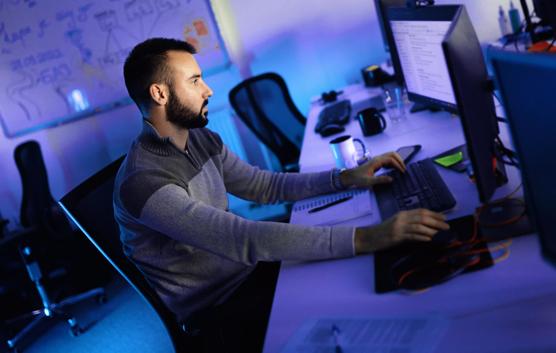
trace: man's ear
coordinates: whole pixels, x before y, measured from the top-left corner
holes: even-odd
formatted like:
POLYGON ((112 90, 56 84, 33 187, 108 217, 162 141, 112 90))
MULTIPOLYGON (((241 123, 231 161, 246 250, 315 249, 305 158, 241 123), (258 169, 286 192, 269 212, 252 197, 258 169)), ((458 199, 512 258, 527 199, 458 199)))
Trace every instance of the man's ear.
POLYGON ((167 85, 163 84, 154 83, 149 86, 149 92, 152 99, 156 104, 161 105, 165 105, 168 101, 169 95, 169 91, 167 85))

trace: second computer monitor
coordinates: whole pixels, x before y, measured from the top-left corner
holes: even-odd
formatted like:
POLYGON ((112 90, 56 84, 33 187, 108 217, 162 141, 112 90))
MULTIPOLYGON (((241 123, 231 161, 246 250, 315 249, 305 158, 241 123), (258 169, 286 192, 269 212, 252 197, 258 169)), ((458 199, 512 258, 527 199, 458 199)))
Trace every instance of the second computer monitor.
POLYGON ((525 189, 525 198, 529 215, 534 219, 541 242, 544 257, 556 267, 556 225, 554 221, 556 198, 556 169, 553 155, 556 148, 556 101, 554 94, 556 90, 556 60, 555 55, 507 52, 496 50, 491 50, 490 57, 494 73, 496 78, 520 164, 522 179, 525 189))
POLYGON ((457 6, 457 10, 453 19, 452 24, 442 43, 443 50, 455 97, 467 144, 467 148, 472 164, 480 199, 484 203, 489 201, 497 187, 505 182, 505 170, 498 153, 496 141, 498 130, 496 115, 492 94, 488 81, 488 75, 480 44, 469 17, 464 6, 457 6))
POLYGON ((415 102, 440 108, 456 113, 457 109, 450 78, 442 50, 441 44, 452 23, 457 10, 459 6, 433 6, 431 7, 403 8, 388 8, 388 14, 389 26, 392 33, 392 40, 397 50, 391 54, 397 54, 399 63, 408 93, 409 99, 415 102))

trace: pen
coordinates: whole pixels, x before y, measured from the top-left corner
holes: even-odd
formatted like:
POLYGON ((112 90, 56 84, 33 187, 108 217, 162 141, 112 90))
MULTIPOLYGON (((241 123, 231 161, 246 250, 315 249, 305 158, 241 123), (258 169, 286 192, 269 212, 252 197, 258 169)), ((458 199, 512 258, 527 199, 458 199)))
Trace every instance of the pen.
POLYGON ((344 197, 326 204, 321 206, 316 207, 309 210, 308 213, 312 213, 320 211, 326 209, 330 207, 344 202, 349 200, 353 198, 353 195, 349 195, 349 196, 344 197))
POLYGON ((335 349, 335 353, 343 353, 343 350, 340 344, 340 335, 341 331, 340 330, 336 325, 337 324, 333 324, 331 330, 332 328, 332 332, 334 340, 335 349))

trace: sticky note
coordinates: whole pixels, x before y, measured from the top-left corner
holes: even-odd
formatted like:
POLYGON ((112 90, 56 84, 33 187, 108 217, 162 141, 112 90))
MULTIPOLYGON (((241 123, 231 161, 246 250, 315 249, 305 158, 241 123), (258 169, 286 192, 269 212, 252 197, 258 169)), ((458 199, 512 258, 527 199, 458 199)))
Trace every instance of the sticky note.
POLYGON ((460 150, 459 152, 449 155, 440 157, 435 159, 434 161, 444 167, 450 167, 462 161, 463 159, 463 154, 460 150))

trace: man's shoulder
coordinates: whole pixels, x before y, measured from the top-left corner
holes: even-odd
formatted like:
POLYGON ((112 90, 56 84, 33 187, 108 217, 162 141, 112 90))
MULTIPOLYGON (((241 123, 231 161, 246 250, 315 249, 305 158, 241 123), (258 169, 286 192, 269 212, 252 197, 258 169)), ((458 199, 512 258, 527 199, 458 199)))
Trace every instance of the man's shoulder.
POLYGON ((196 129, 190 130, 190 133, 192 133, 196 135, 199 139, 216 145, 220 147, 223 145, 223 141, 218 133, 207 128, 200 128, 196 129))
POLYGON ((123 207, 135 217, 138 217, 141 210, 147 200, 157 191, 167 185, 172 184, 184 187, 179 178, 170 170, 164 168, 160 165, 140 153, 131 149, 121 166, 116 179, 114 187, 114 197, 116 206, 123 207))

